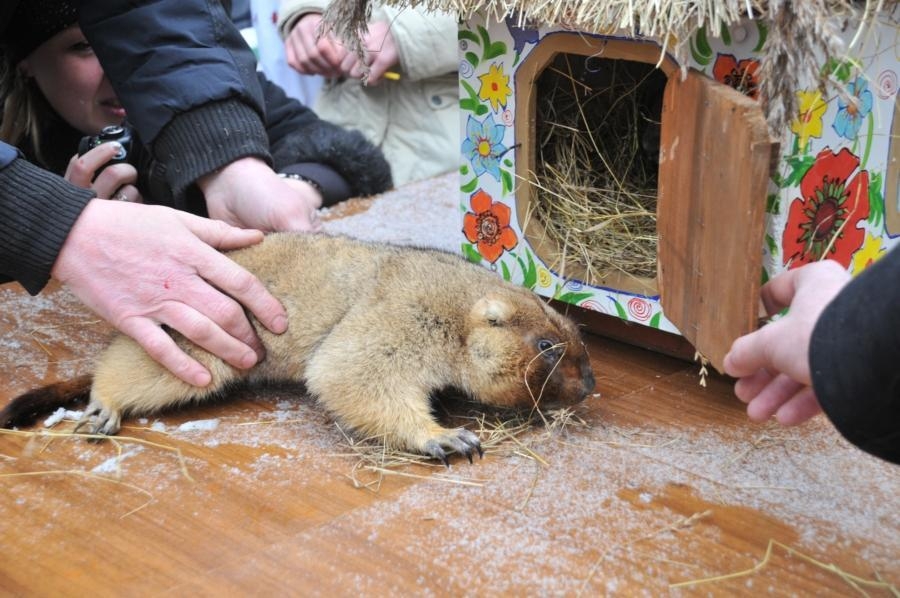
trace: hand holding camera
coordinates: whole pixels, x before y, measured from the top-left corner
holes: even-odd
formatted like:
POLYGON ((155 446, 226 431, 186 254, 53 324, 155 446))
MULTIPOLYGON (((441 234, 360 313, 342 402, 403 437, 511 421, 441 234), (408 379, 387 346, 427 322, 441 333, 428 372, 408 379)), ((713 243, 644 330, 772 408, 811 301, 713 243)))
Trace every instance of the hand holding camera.
POLYGON ((128 162, 132 147, 132 135, 129 127, 112 125, 104 128, 99 135, 83 137, 79 143, 78 154, 71 159, 64 176, 70 182, 80 187, 93 189, 99 198, 112 199, 134 202, 142 202, 141 194, 135 186, 138 173, 134 166, 128 162))

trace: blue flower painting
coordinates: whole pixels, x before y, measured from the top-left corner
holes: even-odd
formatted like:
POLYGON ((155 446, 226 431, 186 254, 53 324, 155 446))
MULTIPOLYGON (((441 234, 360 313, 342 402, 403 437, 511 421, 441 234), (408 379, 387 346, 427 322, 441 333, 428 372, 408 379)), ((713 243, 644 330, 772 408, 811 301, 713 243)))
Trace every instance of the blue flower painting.
POLYGON ((479 176, 484 173, 488 173, 500 182, 500 158, 508 149, 502 142, 505 134, 506 126, 495 122, 491 113, 482 122, 470 115, 466 125, 466 139, 463 140, 461 148, 462 152, 470 161, 475 175, 479 176))
POLYGON ((873 105, 872 93, 867 88, 867 82, 862 78, 857 78, 856 80, 848 83, 846 87, 847 93, 851 98, 849 102, 840 97, 838 104, 838 111, 833 124, 834 130, 842 137, 852 140, 856 139, 864 119, 871 112, 873 105))

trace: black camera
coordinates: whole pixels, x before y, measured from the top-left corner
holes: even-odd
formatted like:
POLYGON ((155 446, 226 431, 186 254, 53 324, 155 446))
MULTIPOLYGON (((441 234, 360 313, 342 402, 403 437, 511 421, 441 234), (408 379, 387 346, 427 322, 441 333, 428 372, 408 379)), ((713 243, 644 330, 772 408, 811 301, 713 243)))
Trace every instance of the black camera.
POLYGON ((78 152, 79 156, 102 144, 115 141, 123 147, 106 165, 127 162, 132 149, 133 133, 131 129, 126 123, 122 125, 112 125, 104 127, 98 135, 84 137, 79 141, 78 152))

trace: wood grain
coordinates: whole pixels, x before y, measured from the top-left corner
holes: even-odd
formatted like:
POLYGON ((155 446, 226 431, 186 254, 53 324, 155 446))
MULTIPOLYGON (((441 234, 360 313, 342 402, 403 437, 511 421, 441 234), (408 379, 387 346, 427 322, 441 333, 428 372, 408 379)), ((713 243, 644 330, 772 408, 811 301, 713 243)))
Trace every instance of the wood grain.
MULTIPOLYGON (((0 589, 15 595, 140 594, 353 594, 371 592, 381 595, 505 593, 535 595, 665 592, 672 583, 749 568, 762 558, 769 540, 776 540, 857 575, 897 581, 899 470, 866 456, 837 438, 825 422, 791 431, 749 425, 726 380, 713 376, 706 388, 699 386, 694 364, 592 336, 588 341, 602 397, 589 399, 577 413, 586 424, 554 436, 538 426, 518 439, 546 463, 530 458, 512 441, 473 465, 455 460, 451 469, 418 465, 397 470, 423 479, 386 474, 377 493, 354 487, 349 478, 358 462, 330 418, 296 388, 245 389, 220 402, 160 415, 158 423, 130 421, 122 434, 178 450, 185 461, 187 478, 175 452, 125 439, 96 445, 82 440, 0 435, 0 485, 5 499, 0 505, 0 589), (218 428, 205 432, 178 431, 181 423, 218 418, 218 428), (118 457, 118 468, 102 466, 118 457)), ((0 402, 29 387, 88 369, 87 357, 102 346, 109 331, 59 289, 33 300, 10 286, 1 288, 3 368, 8 378, 0 402), (38 327, 26 324, 29 309, 38 327)), ((785 594, 845 595, 851 589, 838 577, 781 551, 756 575, 695 588, 728 595, 785 594)))
POLYGON ((725 355, 735 339, 757 328, 758 292, 761 277, 765 206, 772 151, 772 142, 759 104, 750 98, 695 71, 689 71, 685 79, 671 78, 665 92, 662 118, 657 231, 659 236, 658 253, 658 280, 662 307, 666 316, 699 351, 721 372, 725 355))
MULTIPOLYGON (((680 589, 670 584, 745 570, 759 563, 772 539, 860 577, 900 582, 900 469, 865 455, 839 438, 823 419, 793 430, 749 424, 728 380, 713 375, 700 387, 697 365, 592 335, 587 340, 600 392, 578 408, 576 419, 562 433, 538 425, 493 447, 482 461, 454 460, 449 471, 433 463, 386 467, 388 474, 366 468, 334 421, 296 386, 242 389, 219 401, 127 422, 120 438, 98 444, 79 439, 0 434, 0 595, 569 595, 700 594, 754 596, 760 594, 842 596, 856 592, 838 576, 776 546, 768 563, 754 574, 680 589), (381 480, 377 493, 353 484, 381 480)), ((0 286, 0 367, 5 375, 0 405, 28 388, 86 372, 112 331, 64 290, 52 286, 36 298, 13 285, 0 286)), ((450 404, 446 408, 461 418, 483 413, 470 405, 450 404)), ((872 595, 890 595, 884 588, 864 587, 872 595)), ((72 429, 64 421, 50 431, 72 429)))

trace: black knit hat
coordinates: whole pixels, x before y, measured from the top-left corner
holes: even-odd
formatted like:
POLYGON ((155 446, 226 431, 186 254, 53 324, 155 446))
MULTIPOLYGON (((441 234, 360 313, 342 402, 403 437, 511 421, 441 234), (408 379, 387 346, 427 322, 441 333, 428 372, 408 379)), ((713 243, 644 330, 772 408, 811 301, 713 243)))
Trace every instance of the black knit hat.
POLYGON ((75 5, 65 0, 21 0, 2 34, 3 47, 14 65, 26 57, 39 46, 63 30, 77 23, 77 10, 75 5))

